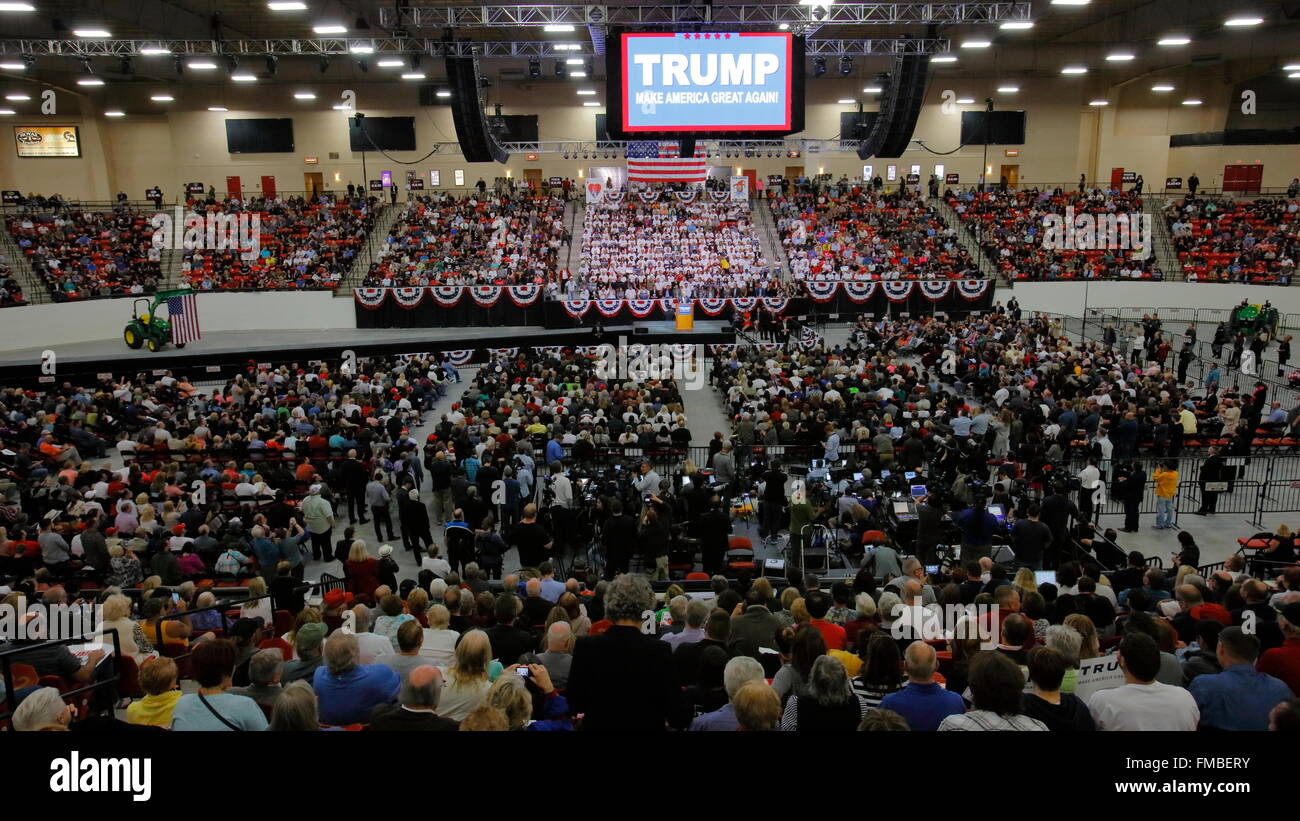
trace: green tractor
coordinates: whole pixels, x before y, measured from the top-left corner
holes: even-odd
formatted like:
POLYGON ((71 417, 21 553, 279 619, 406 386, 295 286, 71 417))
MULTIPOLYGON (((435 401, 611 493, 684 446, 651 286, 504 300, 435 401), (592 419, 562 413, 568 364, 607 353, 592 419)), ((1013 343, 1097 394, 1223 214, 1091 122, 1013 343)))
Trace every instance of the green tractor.
POLYGON ((1244 302, 1233 309, 1230 320, 1229 327, 1230 332, 1234 334, 1241 332, 1252 335, 1258 333, 1262 330, 1268 332, 1271 336, 1275 336, 1279 319, 1278 310, 1267 302, 1262 306, 1248 304, 1244 302))
MULTIPOLYGON (((150 298, 136 298, 133 303, 133 315, 123 331, 123 339, 128 348, 135 350, 145 346, 150 352, 157 352, 170 342, 171 338, 170 318, 159 316, 159 309, 166 307, 170 298, 194 293, 188 289, 159 291, 150 298), (143 312, 140 307, 143 302, 144 306, 143 312)), ((184 343, 175 345, 179 349, 186 347, 184 343)))

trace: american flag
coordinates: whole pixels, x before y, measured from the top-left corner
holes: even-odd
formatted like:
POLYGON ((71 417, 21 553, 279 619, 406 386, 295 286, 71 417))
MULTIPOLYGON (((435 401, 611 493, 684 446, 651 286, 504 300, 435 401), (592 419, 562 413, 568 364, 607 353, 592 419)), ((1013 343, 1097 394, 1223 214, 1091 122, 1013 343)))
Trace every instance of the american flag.
POLYGON ((628 180, 632 182, 666 182, 670 181, 703 182, 707 176, 707 150, 697 143, 693 158, 681 158, 679 145, 674 141, 633 141, 627 145, 628 180))
POLYGON ((185 344, 200 339, 201 335, 198 320, 196 298, 194 294, 170 297, 167 301, 172 343, 178 345, 185 344))

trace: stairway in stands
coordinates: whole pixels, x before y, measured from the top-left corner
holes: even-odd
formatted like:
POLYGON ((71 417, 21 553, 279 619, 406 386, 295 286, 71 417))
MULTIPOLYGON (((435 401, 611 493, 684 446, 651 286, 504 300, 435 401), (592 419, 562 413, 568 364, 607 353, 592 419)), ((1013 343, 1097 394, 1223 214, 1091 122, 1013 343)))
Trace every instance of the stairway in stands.
POLYGON ((1144 213, 1150 216, 1152 220, 1156 260, 1165 280, 1184 280, 1185 276, 1178 258, 1169 227, 1162 213, 1167 201, 1164 197, 1146 195, 1142 197, 1144 213))
POLYGON ((390 230, 403 216, 406 210, 404 205, 382 205, 378 214, 374 227, 361 248, 354 258, 350 271, 344 276, 335 292, 335 297, 353 299, 353 290, 360 286, 370 268, 370 264, 378 259, 385 246, 390 230))
POLYGON ((787 256, 780 240, 780 236, 775 223, 769 203, 763 199, 751 199, 751 204, 753 215, 753 221, 761 236, 763 251, 768 260, 778 264, 781 268, 783 280, 788 282, 792 279, 792 275, 787 256))
POLYGON ((561 267, 568 270, 576 279, 582 259, 581 245, 585 222, 586 207, 584 198, 574 198, 567 203, 564 221, 570 232, 570 242, 567 252, 562 261, 561 267))
MULTIPOLYGON (((979 270, 984 276, 997 279, 997 271, 995 266, 979 246, 974 235, 969 227, 951 207, 942 196, 930 200, 935 206, 939 214, 948 225, 956 228, 958 244, 965 249, 976 262, 979 270)), ((1009 280, 997 284, 1011 284, 1009 280)))
POLYGON ((0 261, 11 269, 15 277, 21 284, 24 298, 28 304, 42 304, 51 303, 53 299, 46 284, 33 271, 29 262, 13 240, 10 234, 0 226, 0 261))

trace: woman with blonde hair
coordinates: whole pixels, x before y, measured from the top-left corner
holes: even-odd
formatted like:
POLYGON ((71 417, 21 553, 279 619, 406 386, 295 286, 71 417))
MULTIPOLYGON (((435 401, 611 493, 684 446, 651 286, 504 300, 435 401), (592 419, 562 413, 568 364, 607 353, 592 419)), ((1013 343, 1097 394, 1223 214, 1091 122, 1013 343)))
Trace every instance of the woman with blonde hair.
POLYGON ((261 576, 253 576, 246 582, 247 592, 246 598, 256 599, 245 603, 240 606, 240 618, 260 618, 264 625, 270 625, 274 621, 270 597, 267 594, 267 584, 261 576))
POLYGON ((1038 586, 1035 574, 1033 570, 1027 567, 1021 567, 1016 573, 1013 579, 1013 586, 1019 590, 1022 598, 1029 593, 1033 592, 1037 592, 1038 586))
POLYGON ((491 685, 489 677, 489 664, 491 660, 491 646, 486 632, 475 629, 467 632, 455 649, 453 662, 444 675, 444 692, 439 704, 439 713, 445 717, 460 721, 483 702, 491 685))
POLYGON ((299 680, 284 686, 275 702, 268 729, 272 731, 320 731, 320 727, 317 696, 309 683, 299 680))
POLYGON ((294 648, 296 657, 296 645, 295 643, 297 634, 303 625, 310 623, 323 623, 323 618, 321 612, 317 609, 313 607, 306 607, 295 616, 295 623, 293 628, 281 638, 294 648))
POLYGON ((490 687, 485 698, 484 703, 499 710, 506 715, 509 731, 517 731, 524 729, 532 714, 532 699, 520 675, 501 675, 490 687))
POLYGON ((112 630, 117 630, 117 641, 123 655, 131 657, 138 665, 157 654, 145 636, 139 624, 131 619, 133 604, 131 598, 119 593, 107 597, 102 604, 99 632, 105 644, 112 646, 112 636, 107 633, 112 630))
POLYGON ((372 599, 375 590, 379 587, 378 568, 378 559, 370 555, 365 542, 359 539, 352 542, 344 568, 345 589, 353 595, 368 601, 372 599))
POLYGON ((1087 615, 1077 613, 1067 616, 1064 620, 1064 625, 1075 629, 1082 638, 1079 654, 1079 659, 1084 660, 1101 657, 1099 638, 1094 623, 1087 615))

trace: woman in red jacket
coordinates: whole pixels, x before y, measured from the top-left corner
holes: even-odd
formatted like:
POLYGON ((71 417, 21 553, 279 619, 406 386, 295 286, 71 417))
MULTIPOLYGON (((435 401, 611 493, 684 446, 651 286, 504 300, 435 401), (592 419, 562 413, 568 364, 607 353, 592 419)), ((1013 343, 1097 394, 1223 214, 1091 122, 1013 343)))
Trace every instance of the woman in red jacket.
POLYGON ((373 601, 373 595, 380 583, 378 576, 378 560, 368 554, 365 541, 357 540, 352 543, 347 560, 344 564, 344 575, 346 590, 358 598, 369 602, 373 601))

